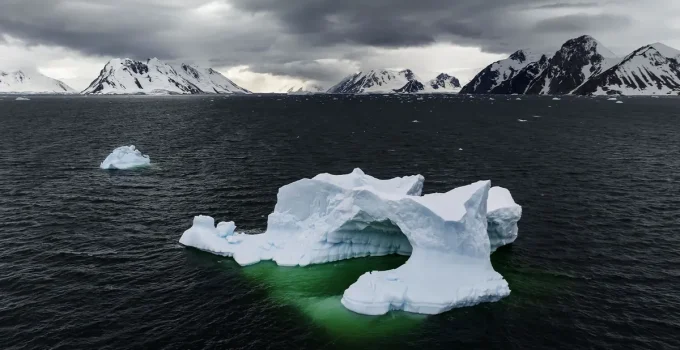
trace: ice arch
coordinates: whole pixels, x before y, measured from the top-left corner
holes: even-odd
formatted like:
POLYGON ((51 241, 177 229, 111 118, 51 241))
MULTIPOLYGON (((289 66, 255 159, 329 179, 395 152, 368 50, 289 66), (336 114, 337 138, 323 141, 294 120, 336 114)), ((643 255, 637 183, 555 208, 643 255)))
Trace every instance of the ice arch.
POLYGON ((193 226, 183 234, 180 243, 220 255, 231 256, 242 266, 270 259, 282 266, 303 266, 359 257, 393 254, 412 255, 404 265, 394 270, 367 273, 345 291, 342 302, 349 309, 359 313, 375 315, 397 310, 428 314, 440 313, 452 308, 497 300, 509 294, 507 282, 492 268, 489 256, 492 248, 487 230, 487 205, 494 205, 493 230, 496 245, 513 241, 517 234, 516 225, 522 209, 501 191, 491 191, 503 195, 490 198, 490 182, 482 181, 447 192, 420 196, 424 179, 421 175, 379 181, 356 168, 350 175, 321 174, 312 179, 303 179, 279 189, 277 204, 273 213, 269 215, 267 231, 259 235, 234 234, 234 223, 221 223, 216 228, 212 217, 196 216, 193 226))

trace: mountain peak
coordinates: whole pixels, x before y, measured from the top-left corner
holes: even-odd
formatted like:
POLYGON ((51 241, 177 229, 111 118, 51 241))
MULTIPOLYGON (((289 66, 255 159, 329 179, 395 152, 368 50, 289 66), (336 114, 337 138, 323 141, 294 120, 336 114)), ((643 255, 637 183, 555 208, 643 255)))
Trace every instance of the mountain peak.
POLYGON ((647 46, 654 49, 660 53, 662 55, 668 58, 674 58, 680 56, 680 50, 671 47, 659 42, 647 46))
POLYGON ((600 55, 605 58, 616 58, 617 56, 613 52, 606 48, 603 44, 593 37, 589 35, 583 35, 569 40, 563 44, 562 49, 567 49, 578 46, 585 48, 587 50, 591 50, 598 53, 600 55))

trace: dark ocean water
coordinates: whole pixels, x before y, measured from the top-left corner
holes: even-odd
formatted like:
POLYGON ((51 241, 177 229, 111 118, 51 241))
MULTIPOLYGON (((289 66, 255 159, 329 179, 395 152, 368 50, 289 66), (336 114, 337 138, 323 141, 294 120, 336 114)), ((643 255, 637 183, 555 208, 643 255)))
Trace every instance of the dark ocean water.
POLYGON ((558 348, 680 349, 680 98, 630 98, 620 105, 604 99, 568 98, 553 102, 550 98, 473 98, 451 96, 415 97, 250 96, 244 97, 37 97, 21 103, 8 96, 0 99, 0 349, 351 349, 558 348), (375 318, 353 314, 340 306, 341 293, 365 271, 398 267, 405 257, 366 258, 304 268, 282 268, 266 263, 242 269, 231 260, 182 247, 176 242, 197 214, 213 215, 217 220, 235 220, 240 229, 261 233, 282 185, 323 172, 347 173, 356 167, 381 178, 415 174, 425 175, 425 193, 445 191, 483 178, 510 189, 523 211, 518 242, 493 254, 492 263, 507 278, 513 293, 502 301, 425 317, 398 312, 375 318), (133 144, 152 157, 153 168, 129 172, 101 171, 97 167, 113 148, 133 144))

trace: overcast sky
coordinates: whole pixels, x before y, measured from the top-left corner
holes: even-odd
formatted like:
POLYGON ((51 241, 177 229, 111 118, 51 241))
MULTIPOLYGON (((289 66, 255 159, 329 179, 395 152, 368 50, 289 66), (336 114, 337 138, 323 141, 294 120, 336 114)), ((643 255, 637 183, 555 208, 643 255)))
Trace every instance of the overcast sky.
POLYGON ((531 48, 537 51, 555 51, 567 39, 584 34, 591 34, 618 55, 624 55, 641 46, 659 41, 680 49, 680 0, 291 0, 0 0, 0 70, 8 71, 19 68, 37 68, 43 73, 62 80, 79 90, 85 88, 109 59, 116 57, 143 59, 154 57, 164 60, 191 63, 214 67, 246 88, 256 91, 274 91, 291 84, 318 83, 327 87, 354 71, 378 68, 410 68, 423 78, 431 78, 439 72, 451 73, 468 81, 478 70, 520 48, 531 48))

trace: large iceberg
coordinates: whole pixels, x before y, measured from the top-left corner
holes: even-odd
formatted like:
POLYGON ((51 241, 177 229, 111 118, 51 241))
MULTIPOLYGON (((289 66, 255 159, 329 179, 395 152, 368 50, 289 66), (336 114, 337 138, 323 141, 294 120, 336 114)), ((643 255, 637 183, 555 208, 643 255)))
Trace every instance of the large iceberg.
POLYGON ((124 146, 117 148, 101 163, 100 168, 103 169, 117 169, 121 170, 149 166, 151 162, 148 155, 144 155, 132 145, 130 146, 124 146))
POLYGON ((192 227, 181 236, 180 244, 224 256, 232 256, 239 265, 250 265, 265 260, 272 260, 282 266, 303 266, 359 257, 395 254, 410 255, 409 261, 395 270, 366 273, 344 292, 342 304, 349 309, 362 314, 376 315, 398 310, 427 314, 439 313, 455 308, 499 299, 511 293, 507 283, 493 268, 490 262, 490 252, 499 246, 514 241, 517 235, 517 222, 521 215, 521 207, 514 203, 507 189, 491 188, 489 181, 482 181, 447 192, 421 196, 424 179, 421 175, 379 181, 356 168, 350 175, 321 174, 311 179, 304 179, 282 187, 273 213, 269 215, 267 229, 264 234, 250 235, 236 233, 234 222, 221 223, 216 227, 213 217, 196 216, 192 227), (487 206, 493 209, 491 217, 487 215, 487 206))

